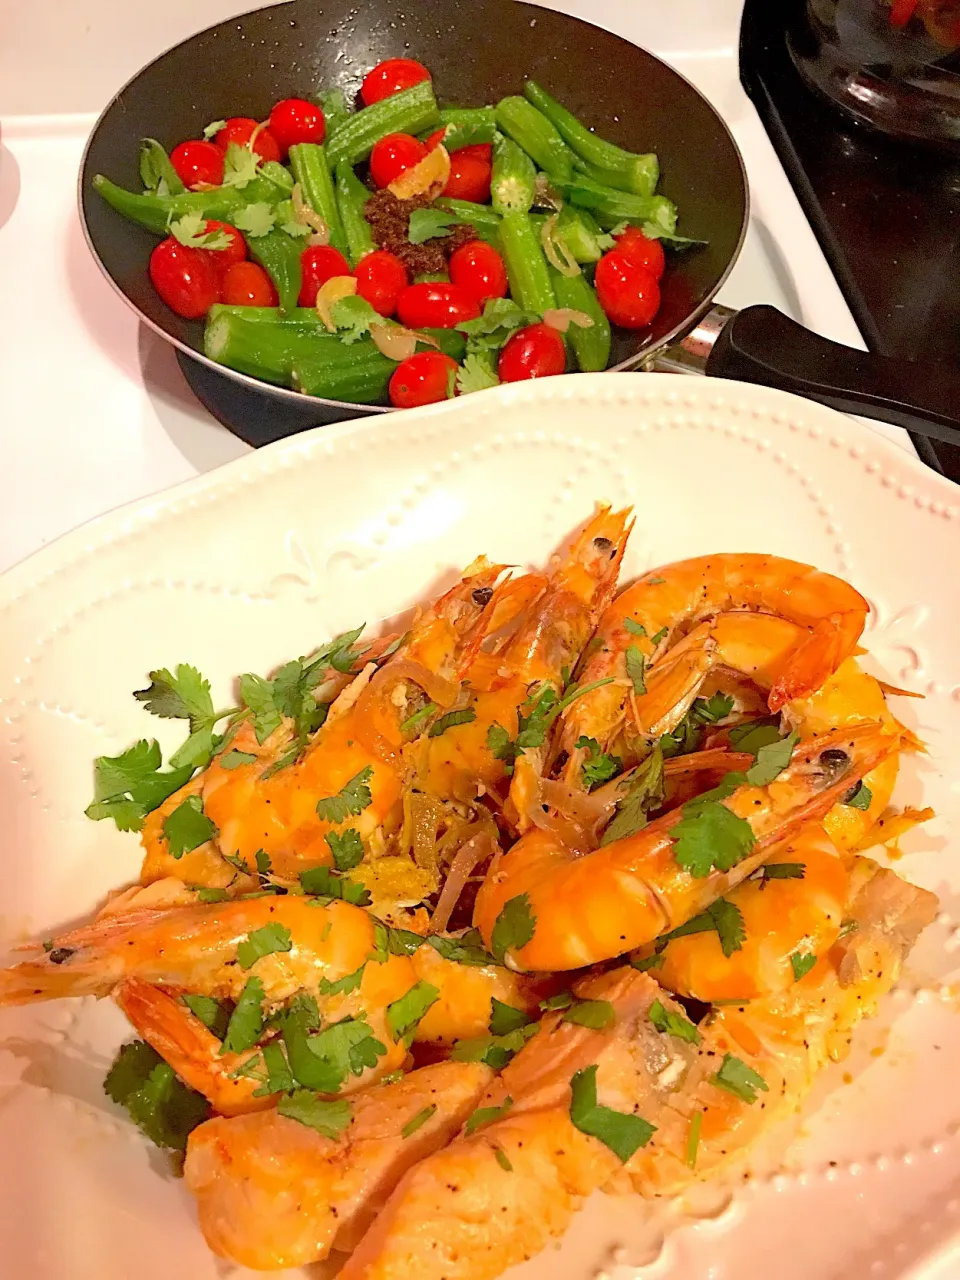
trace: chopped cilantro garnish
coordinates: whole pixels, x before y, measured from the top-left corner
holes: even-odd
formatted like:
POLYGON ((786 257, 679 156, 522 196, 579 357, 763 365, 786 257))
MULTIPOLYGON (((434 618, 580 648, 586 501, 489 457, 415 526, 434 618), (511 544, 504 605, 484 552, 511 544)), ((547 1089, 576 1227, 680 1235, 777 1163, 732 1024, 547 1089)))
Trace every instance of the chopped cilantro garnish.
POLYGON ((294 1089, 294 1082, 282 1044, 278 1041, 272 1041, 262 1047, 262 1056, 265 1073, 265 1079, 253 1095, 257 1097, 289 1092, 294 1089))
MULTIPOLYGON (((260 162, 258 156, 251 148, 232 142, 226 146, 223 183, 224 186, 234 186, 241 189, 255 179, 260 162)), ((234 225, 239 225, 234 217, 234 225)))
POLYGON ((661 951, 655 951, 649 955, 633 957, 630 960, 631 967, 640 972, 646 972, 652 969, 662 966, 664 958, 661 951))
POLYGON ((847 806, 862 811, 868 810, 873 798, 870 788, 862 780, 843 798, 842 803, 847 806))
POLYGON ((450 227, 463 221, 458 215, 433 207, 416 209, 411 212, 409 222, 408 239, 411 244, 418 245, 434 238, 448 237, 452 234, 450 227))
POLYGON ((420 980, 401 997, 387 1006, 387 1020, 391 1035, 396 1042, 412 1039, 413 1034, 419 1022, 433 1004, 439 999, 440 993, 437 987, 420 980))
POLYGON ((374 918, 374 948, 370 958, 379 963, 386 963, 391 955, 411 955, 428 940, 411 931, 391 927, 374 918))
POLYGON ((212 227, 200 213, 189 213, 170 223, 169 230, 172 236, 181 244, 188 247, 201 248, 213 251, 227 249, 231 243, 231 238, 225 231, 212 227))
POLYGON ((592 737, 581 736, 575 744, 575 748, 586 750, 587 756, 581 767, 581 778, 588 791, 609 781, 622 771, 622 761, 617 757, 603 753, 599 742, 592 737))
POLYGON ((669 632, 669 628, 665 625, 654 635, 650 638, 652 646, 655 648, 666 638, 669 632))
POLYGON ((499 1147, 493 1147, 494 1154, 497 1161, 501 1168, 508 1172, 513 1172, 513 1167, 505 1152, 499 1147))
POLYGON ((545 999, 540 1002, 540 1009, 546 1012, 567 1009, 573 1004, 576 998, 571 991, 563 991, 545 999))
POLYGON ((682 721, 672 732, 661 737, 660 744, 666 758, 671 758, 677 755, 690 753, 698 749, 702 740, 704 725, 715 724, 731 713, 735 699, 718 691, 708 699, 697 698, 682 721))
POLYGON ((94 800, 84 812, 92 820, 113 819, 120 831, 136 831, 141 830, 145 816, 181 787, 193 775, 194 767, 189 765, 173 771, 160 772, 161 752, 157 741, 141 740, 117 757, 99 756, 95 761, 95 781, 94 800))
POLYGON ((484 351, 474 351, 466 355, 463 363, 456 373, 456 390, 463 394, 467 394, 500 385, 500 379, 496 371, 493 352, 484 351))
POLYGON ((524 1010, 516 1008, 500 1001, 494 997, 491 1003, 491 1015, 489 1025, 489 1030, 494 1037, 506 1035, 530 1024, 532 1020, 524 1010))
POLYGON ((757 1090, 767 1092, 769 1088, 762 1076, 737 1057, 727 1053, 719 1070, 709 1080, 749 1104, 753 1104, 757 1098, 757 1090))
POLYGON ((479 1129, 487 1126, 502 1118, 513 1107, 513 1098, 508 1096, 500 1106, 494 1106, 478 1108, 468 1117, 464 1129, 465 1136, 470 1136, 479 1129))
POLYGON ((644 581, 646 585, 660 585, 664 584, 665 580, 664 578, 657 576, 652 576, 644 581))
POLYGON ((539 1023, 529 1023, 505 1034, 497 1036, 491 1035, 456 1041, 451 1052, 451 1057, 458 1061, 481 1061, 495 1070, 502 1070, 538 1030, 539 1023))
POLYGON ((339 833, 333 831, 326 833, 325 839, 330 849, 336 869, 342 872, 352 869, 362 861, 364 856, 364 849, 360 833, 354 828, 349 828, 339 833))
POLYGON ((207 1100, 183 1083, 168 1064, 148 1045, 140 1040, 123 1045, 104 1081, 104 1091, 116 1103, 125 1108, 133 1121, 151 1141, 161 1148, 184 1151, 189 1133, 208 1117, 210 1110, 207 1100))
POLYGON ((715 868, 725 872, 730 870, 750 854, 757 842, 749 822, 738 816, 721 801, 734 793, 743 780, 743 775, 731 773, 716 787, 682 806, 680 821, 671 828, 670 834, 675 842, 674 853, 677 863, 697 878, 704 878, 715 868))
POLYGON ((383 325, 388 323, 374 308, 369 301, 357 294, 339 299, 333 304, 330 314, 341 340, 347 344, 351 344, 359 340, 369 333, 372 326, 383 325))
POLYGON ((231 771, 244 765, 253 764, 257 762, 258 757, 252 753, 248 753, 233 749, 220 756, 219 761, 221 768, 231 771))
POLYGON ((364 1016, 343 1019, 319 1031, 315 1001, 302 999, 281 1018, 281 1031, 291 1071, 296 1082, 301 1086, 330 1094, 337 1093, 349 1074, 360 1077, 366 1069, 375 1067, 378 1059, 386 1053, 386 1046, 375 1038, 364 1016))
POLYGON ((838 935, 838 941, 846 938, 858 930, 859 926, 857 921, 853 919, 849 919, 841 922, 841 926, 838 935))
POLYGON ((495 721, 488 728, 486 743, 494 758, 505 762, 508 773, 512 771, 517 752, 515 744, 504 727, 495 721))
POLYGON ((351 993, 360 987, 362 980, 366 961, 354 971, 345 975, 338 980, 332 981, 320 976, 318 983, 318 987, 321 994, 326 995, 338 995, 351 993))
POLYGON ((691 1121, 686 1150, 686 1164, 691 1169, 695 1169, 696 1165, 702 1125, 703 1113, 697 1111, 691 1121))
POLYGON ((497 963, 494 957, 484 949, 479 929, 471 928, 456 938, 431 935, 424 940, 445 959, 469 966, 481 967, 497 963))
POLYGON ((635 834, 646 826, 648 821, 647 814, 662 805, 664 797, 663 753, 659 744, 642 764, 632 774, 623 799, 619 801, 615 814, 602 836, 601 845, 606 845, 635 834))
POLYGON ((332 1140, 338 1138, 352 1121, 352 1109, 349 1100, 325 1100, 312 1090, 302 1088, 280 1099, 277 1106, 278 1113, 313 1129, 332 1140))
POLYGON ((491 936, 491 950, 494 957, 499 963, 503 963, 506 952, 519 950, 531 940, 535 932, 536 918, 531 914, 529 896, 525 893, 508 900, 497 917, 491 936))
POLYGON ((438 1108, 436 1104, 432 1104, 423 1108, 404 1125, 401 1130, 401 1136, 405 1139, 411 1136, 416 1132, 436 1114, 438 1108))
POLYGON ((276 225, 277 215, 275 207, 265 201, 258 201, 246 205, 237 210, 232 216, 233 225, 250 237, 257 238, 267 235, 276 225))
POLYGON ((254 857, 256 870, 260 877, 266 877, 271 873, 272 867, 272 862, 268 854, 262 849, 258 849, 255 853, 254 857))
POLYGON ((754 764, 746 772, 747 781, 752 785, 760 787, 766 786, 773 782, 788 766, 794 750, 799 740, 799 734, 795 731, 786 737, 759 747, 754 764))
POLYGON ((439 737, 447 730, 458 725, 469 724, 476 720, 476 711, 472 708, 465 708, 446 713, 438 718, 431 726, 428 732, 428 737, 433 738, 439 737))
POLYGON ((805 874, 805 863, 782 862, 784 863, 773 863, 762 866, 750 878, 759 880, 762 884, 778 879, 803 879, 805 874))
POLYGON ((670 932, 661 936, 657 941, 656 946, 658 953, 663 951, 666 946, 675 939, 713 930, 717 932, 724 955, 728 958, 736 951, 741 949, 746 936, 743 918, 740 910, 734 903, 722 898, 714 902, 704 911, 670 932))
POLYGON ((273 953, 292 951, 292 937, 289 929, 277 922, 273 922, 251 932, 238 946, 237 958, 241 968, 245 970, 249 969, 261 959, 273 953))
POLYGON ((421 726, 437 709, 436 705, 429 701, 425 706, 413 713, 402 722, 400 726, 401 732, 405 734, 415 730, 419 732, 421 726))
POLYGON ((571 1094, 570 1113, 571 1121, 578 1130, 601 1141, 625 1164, 638 1149, 650 1141, 656 1127, 638 1115, 620 1112, 598 1104, 597 1097, 597 1066, 593 1065, 576 1073, 571 1080, 571 1094))
POLYGON ((169 852, 174 859, 178 859, 215 837, 217 833, 217 826, 204 814, 201 797, 191 794, 176 809, 165 818, 162 824, 163 835, 167 839, 169 852))
POLYGON ((756 756, 762 747, 777 743, 781 738, 779 717, 767 717, 745 722, 729 729, 730 746, 736 750, 756 756))
POLYGON ((240 995, 229 1021, 221 1052, 239 1053, 253 1047, 257 1042, 263 1030, 263 1017, 262 1006, 265 996, 265 990, 263 984, 259 978, 252 976, 247 981, 240 995))
POLYGON ((300 873, 299 880, 304 893, 322 900, 340 899, 354 906, 368 906, 372 900, 370 893, 362 884, 357 883, 326 866, 319 866, 300 873))
POLYGON ((226 120, 223 119, 212 122, 205 126, 202 132, 202 137, 208 141, 212 140, 226 125, 226 120))
POLYGON ((603 1000, 589 1000, 575 999, 563 1014, 562 1021, 586 1027, 595 1030, 603 1030, 613 1025, 616 1019, 614 1008, 610 1002, 603 1000))
POLYGON ((635 645, 629 645, 626 650, 625 655, 626 673, 631 682, 634 693, 638 695, 646 694, 645 673, 646 661, 643 652, 635 645))
POLYGON ((638 623, 632 618, 626 617, 623 620, 623 624, 628 633, 636 637, 647 637, 646 629, 642 624, 638 623))
POLYGON ((486 300, 482 316, 455 326, 468 338, 467 349, 468 355, 483 352, 497 352, 514 330, 538 321, 542 318, 536 313, 525 311, 509 298, 498 298, 486 300))
POLYGON ((282 717, 275 704, 271 682, 258 675, 247 673, 240 677, 239 688, 242 701, 253 714, 254 729, 258 742, 262 743, 282 724, 282 717))
POLYGON ((316 804, 316 811, 321 820, 333 823, 341 823, 349 816, 357 816, 372 802, 372 794, 368 784, 373 775, 373 768, 367 765, 349 780, 336 795, 319 799, 316 804))
POLYGON ((185 188, 183 183, 172 164, 165 149, 156 139, 146 138, 141 141, 139 160, 139 170, 144 189, 160 196, 183 194, 185 188))
POLYGON ((649 1019, 657 1030, 689 1043, 696 1044, 701 1043, 701 1037, 695 1025, 681 1014, 667 1009, 660 1000, 655 1000, 651 1005, 649 1011, 649 1019))
POLYGON ((795 980, 798 982, 815 966, 817 957, 814 953, 793 953, 790 958, 795 980))
POLYGON ((230 1012, 225 1005, 211 997, 198 994, 185 994, 182 998, 184 1005, 215 1035, 222 1041, 226 1033, 230 1016, 230 1012))

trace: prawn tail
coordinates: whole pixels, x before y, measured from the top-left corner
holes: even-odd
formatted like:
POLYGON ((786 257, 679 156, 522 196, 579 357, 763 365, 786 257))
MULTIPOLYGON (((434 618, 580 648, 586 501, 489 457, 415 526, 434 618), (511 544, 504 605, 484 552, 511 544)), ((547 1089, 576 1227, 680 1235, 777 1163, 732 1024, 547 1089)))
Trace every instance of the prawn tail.
POLYGON ((768 701, 770 711, 777 714, 789 701, 810 696, 820 688, 850 654, 854 646, 838 618, 830 617, 820 621, 792 653, 772 686, 768 701))
POLYGON ((42 1001, 91 995, 102 996, 109 993, 115 981, 105 973, 102 965, 90 959, 71 964, 74 955, 69 948, 55 947, 42 958, 25 962, 0 971, 0 1007, 28 1004, 42 1001))
POLYGON ((598 618, 612 600, 616 590, 622 560, 634 523, 631 506, 615 512, 608 504, 599 508, 578 533, 562 558, 554 576, 554 583, 573 592, 589 605, 594 619, 598 618))

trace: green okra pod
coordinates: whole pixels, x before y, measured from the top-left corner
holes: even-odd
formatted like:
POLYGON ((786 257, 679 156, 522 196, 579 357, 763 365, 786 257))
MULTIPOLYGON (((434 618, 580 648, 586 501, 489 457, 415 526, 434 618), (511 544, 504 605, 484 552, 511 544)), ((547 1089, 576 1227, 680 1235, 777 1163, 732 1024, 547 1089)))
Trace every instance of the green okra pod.
POLYGON ((290 163, 306 204, 323 218, 329 230, 329 243, 344 253, 348 247, 334 187, 333 179, 323 144, 301 143, 290 146, 289 153, 290 163))

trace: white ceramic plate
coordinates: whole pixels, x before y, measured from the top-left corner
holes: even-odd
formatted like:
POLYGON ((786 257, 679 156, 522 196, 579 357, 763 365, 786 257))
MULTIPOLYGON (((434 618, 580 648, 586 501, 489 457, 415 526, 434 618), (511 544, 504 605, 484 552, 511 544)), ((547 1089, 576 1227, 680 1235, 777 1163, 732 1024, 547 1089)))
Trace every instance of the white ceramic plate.
MULTIPOLYGON (((940 894, 944 913, 919 944, 900 988, 860 1035, 854 1057, 824 1080, 793 1144, 683 1221, 682 1205, 650 1209, 640 1201, 595 1197, 562 1245, 515 1274, 529 1280, 635 1275, 693 1280, 775 1275, 779 1280, 960 1275, 950 1238, 960 1225, 960 1028, 949 983, 960 932, 960 876, 948 844, 960 816, 960 601, 954 580, 960 552, 958 491, 864 427, 805 402, 758 388, 658 376, 594 376, 509 387, 418 412, 326 428, 271 447, 165 494, 104 517, 57 542, 0 579, 0 794, 4 867, 0 947, 89 911, 108 889, 134 878, 140 865, 136 839, 85 819, 93 758, 147 734, 172 747, 178 728, 148 717, 130 695, 152 667, 188 660, 212 679, 216 704, 224 705, 237 672, 268 669, 364 619, 373 624, 426 596, 477 554, 539 564, 599 499, 635 504, 638 518, 623 577, 672 559, 720 549, 766 551, 807 560, 852 580, 875 606, 865 638, 877 673, 927 695, 925 702, 899 701, 897 711, 929 742, 929 756, 905 762, 898 800, 935 805, 938 819, 906 837, 899 870, 940 894)), ((0 1014, 0 1272, 20 1280, 206 1280, 241 1273, 217 1263, 201 1241, 188 1194, 101 1092, 101 1079, 126 1027, 111 1003, 55 1003, 0 1014)))

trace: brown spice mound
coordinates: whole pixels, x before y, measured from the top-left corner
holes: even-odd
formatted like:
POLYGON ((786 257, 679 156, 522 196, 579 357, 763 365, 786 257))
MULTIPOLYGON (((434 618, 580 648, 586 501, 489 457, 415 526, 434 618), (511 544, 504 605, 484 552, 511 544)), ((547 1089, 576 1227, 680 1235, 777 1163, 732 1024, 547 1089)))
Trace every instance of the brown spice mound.
POLYGON ((450 235, 431 239, 419 245, 411 244, 408 239, 410 214, 415 210, 430 207, 433 203, 425 194, 402 201, 385 189, 374 193, 365 206, 364 215, 371 227, 374 239, 379 248, 390 252, 400 259, 412 277, 423 274, 446 271, 449 257, 458 247, 477 238, 476 233, 470 224, 452 225, 450 235))

